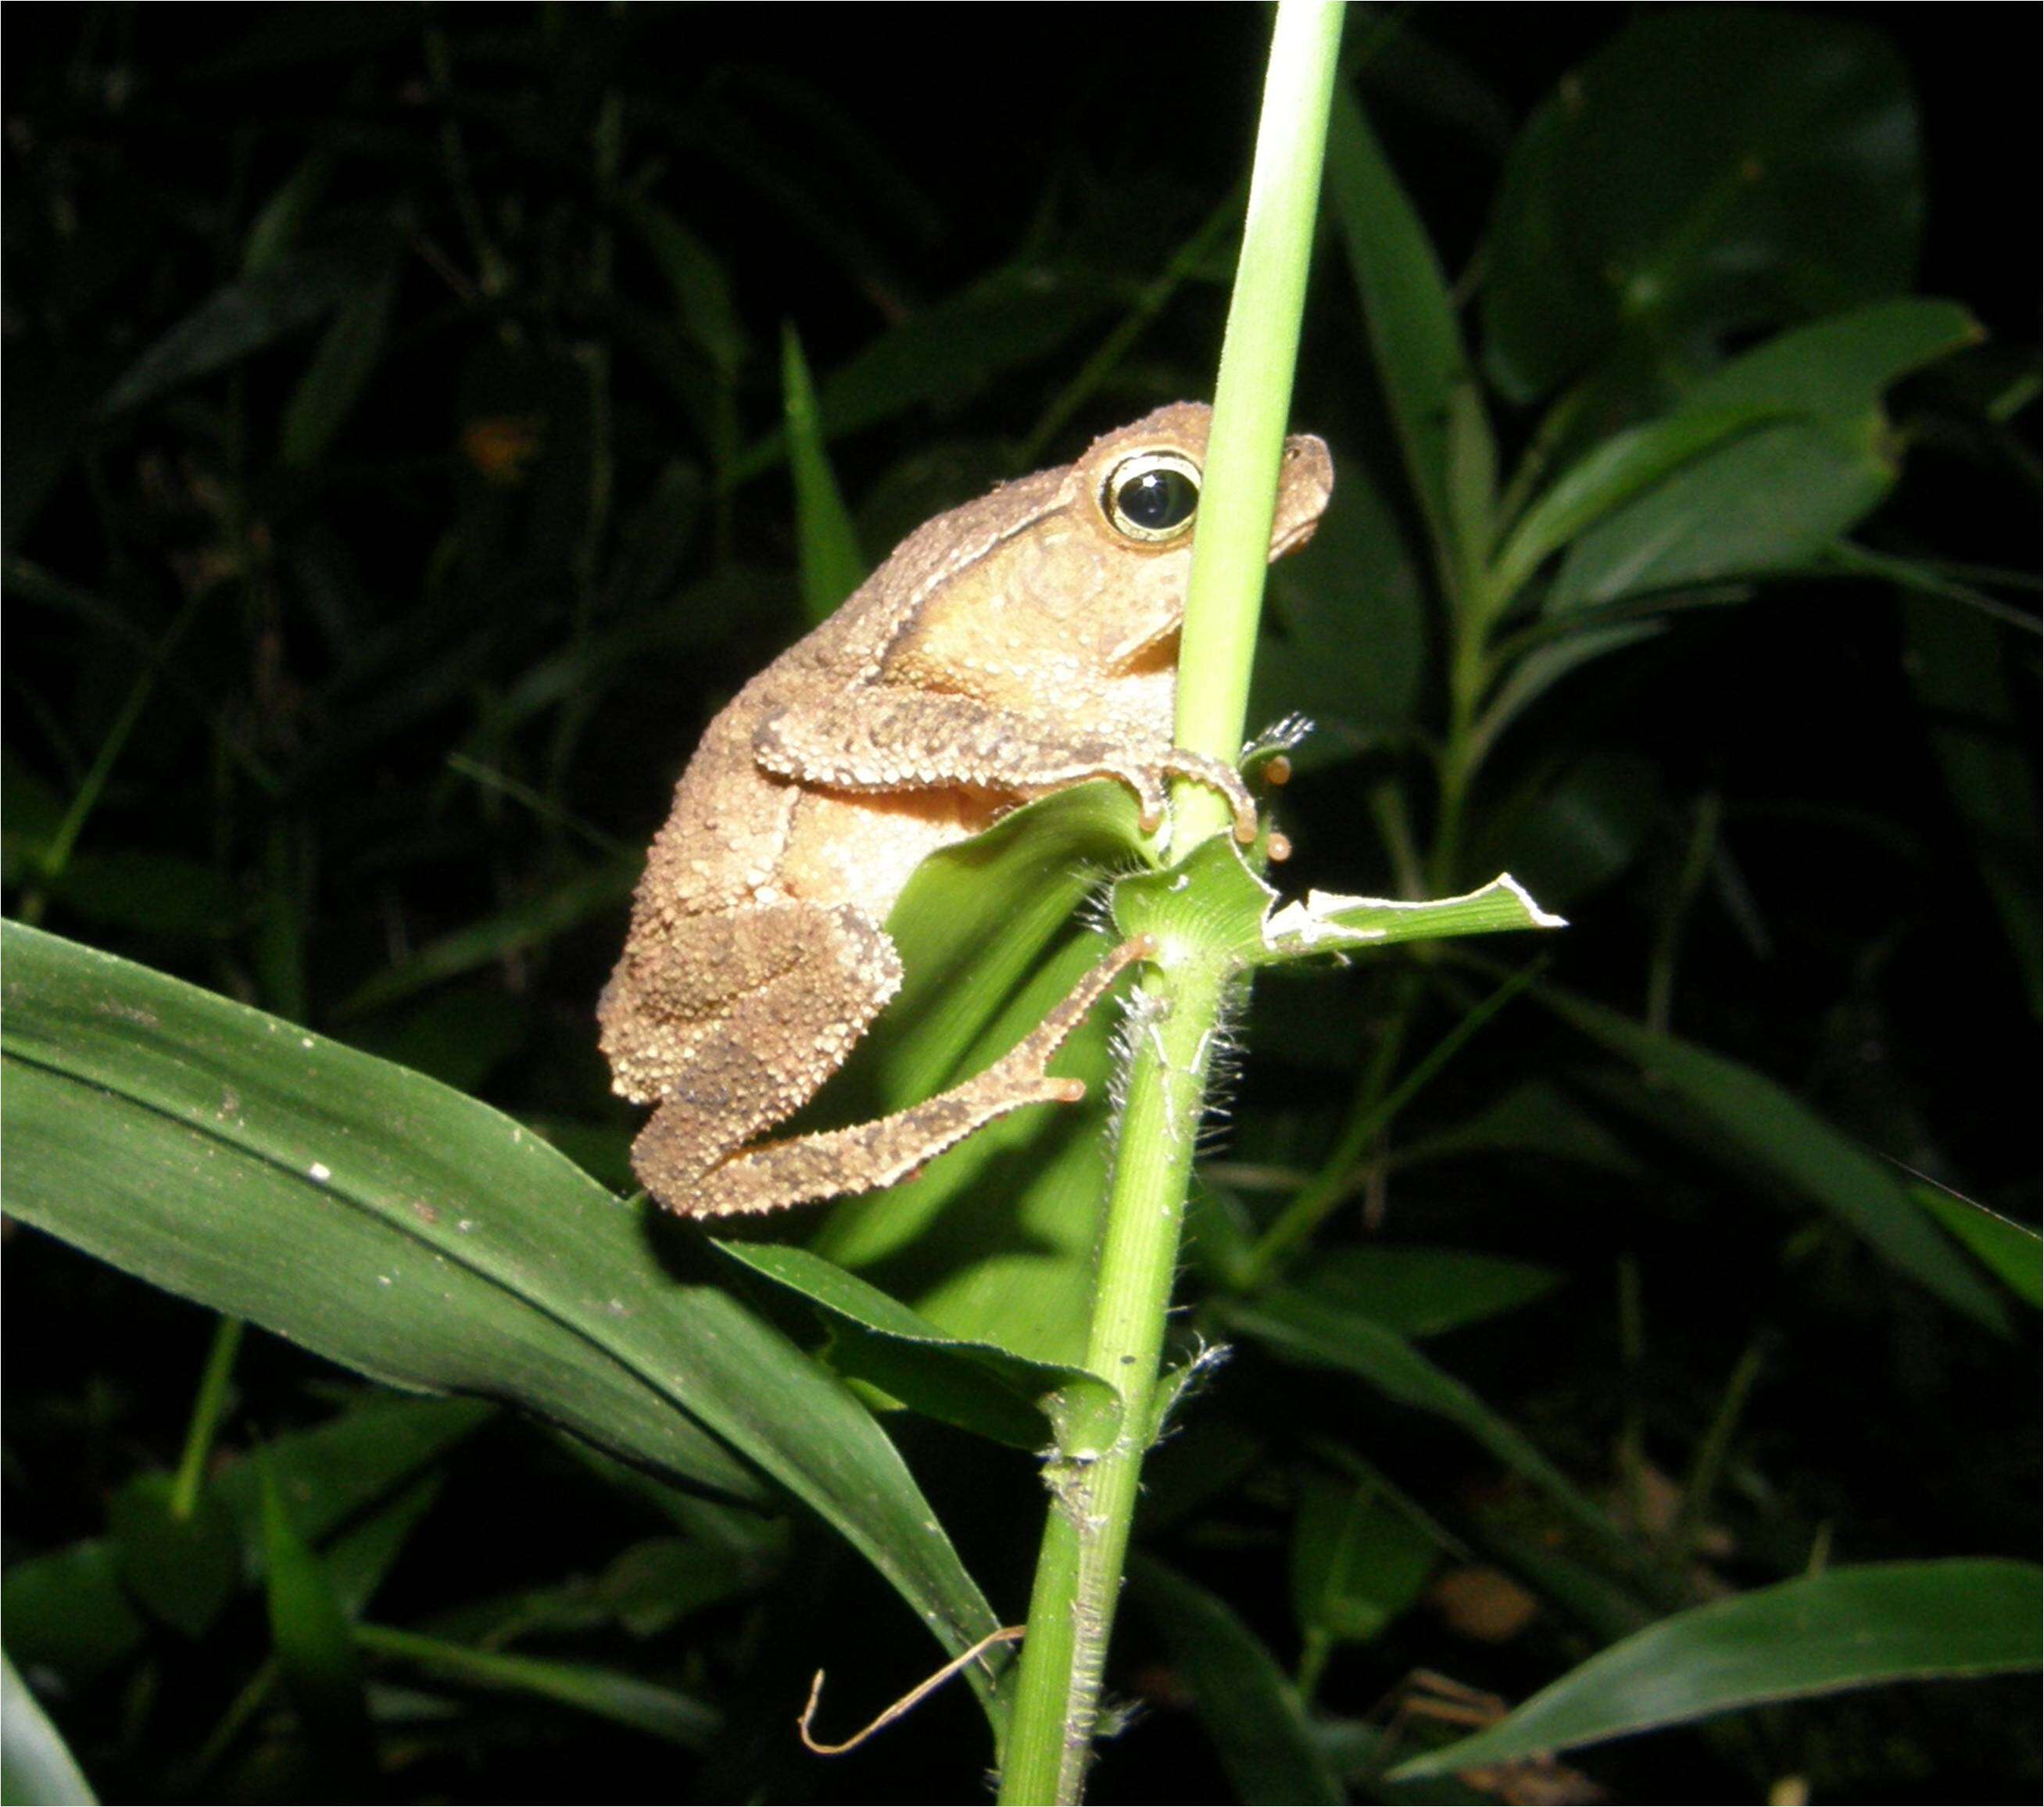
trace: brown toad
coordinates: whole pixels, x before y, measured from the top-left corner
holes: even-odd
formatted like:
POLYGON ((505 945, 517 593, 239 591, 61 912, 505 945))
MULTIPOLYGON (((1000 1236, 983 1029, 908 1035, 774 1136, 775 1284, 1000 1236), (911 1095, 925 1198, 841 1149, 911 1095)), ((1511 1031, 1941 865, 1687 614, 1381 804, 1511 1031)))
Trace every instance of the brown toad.
MULTIPOLYGON (((755 1141, 807 1101, 840 1066, 901 984, 901 965, 883 922, 924 857, 983 830, 1024 800, 1097 778, 1116 779, 1135 792, 1147 829, 1162 822, 1173 776, 1214 786, 1231 804, 1239 839, 1255 838, 1255 806, 1233 768, 1172 746, 1176 658, 1210 410, 1180 403, 1102 437, 1074 465, 1019 479, 914 532, 835 614, 751 681, 711 724, 682 778, 637 891, 629 939, 599 1005, 602 1045, 620 1094, 657 1107, 632 1149, 634 1170, 659 1203, 694 1216, 759 1211, 889 1185, 986 1122, 1024 1105, 1076 1099, 1084 1086, 1048 1076, 1046 1064, 1139 947, 1128 945, 1089 973, 1035 1030, 982 1074, 889 1117, 836 1131, 755 1141)), ((1308 539, 1331 491, 1331 464, 1320 440, 1287 441, 1270 550, 1274 558, 1308 539)))

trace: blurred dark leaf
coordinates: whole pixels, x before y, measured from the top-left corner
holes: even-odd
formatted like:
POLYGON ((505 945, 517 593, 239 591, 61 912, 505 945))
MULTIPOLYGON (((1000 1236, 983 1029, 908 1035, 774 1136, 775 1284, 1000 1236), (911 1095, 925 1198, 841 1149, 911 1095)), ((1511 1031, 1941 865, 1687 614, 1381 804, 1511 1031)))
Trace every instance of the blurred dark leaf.
POLYGON ((1451 597, 1458 596, 1488 557, 1489 484, 1482 484, 1479 520, 1457 493, 1459 481, 1454 441, 1458 413, 1463 434, 1481 448, 1472 461, 1487 472, 1496 462, 1445 278, 1423 227, 1353 98, 1338 90, 1330 125, 1327 152, 1327 192, 1354 282, 1360 293, 1377 366, 1397 425, 1404 463, 1432 539, 1435 562, 1451 597))
POLYGON ((141 1647, 148 1629, 121 1586, 114 1546, 110 1540, 90 1539, 9 1566, 0 1594, 0 1617, 4 1617, 9 1652, 33 1670, 48 1669, 75 1688, 86 1686, 128 1659, 141 1647))
POLYGON ((1162 1635, 1178 1678, 1189 1687, 1239 1800, 1246 1803, 1339 1803, 1347 1797, 1318 1747, 1297 1691, 1254 1632, 1220 1598, 1162 1563, 1139 1553, 1130 1563, 1131 1592, 1135 1602, 1162 1635))
POLYGON ((74 854, 52 886, 52 896, 86 921, 98 927, 182 939, 216 939, 236 934, 251 914, 251 901, 231 880, 215 869, 174 854, 110 850, 74 854))
POLYGON ((1538 776, 1521 788, 1506 807, 1490 812, 1481 842, 1464 863, 1465 872, 1510 871, 1548 906, 1566 907, 1608 884, 1631 866, 1656 823, 1662 805, 1660 773, 1655 762, 1630 750, 1597 749, 1587 753, 1555 777, 1538 776))
MULTIPOLYGON (((494 1408, 477 1399, 401 1399, 371 1393, 358 1406, 316 1428, 279 1436, 263 1446, 261 1462, 287 1506, 298 1534, 312 1544, 321 1545, 422 1474, 491 1418, 494 1408)), ((257 1469, 251 1461, 230 1464, 215 1479, 210 1490, 233 1512, 240 1523, 246 1570, 251 1576, 261 1573, 266 1536, 257 1469)))
POLYGON ((1509 1421, 1392 1330, 1363 1312, 1335 1305, 1301 1289, 1279 1287, 1252 1302, 1231 1302, 1221 1308, 1226 1322, 1285 1360, 1346 1371, 1362 1377, 1397 1402, 1443 1418, 1461 1427, 1499 1460, 1539 1488, 1568 1519, 1606 1546, 1615 1543, 1616 1535, 1607 1517, 1509 1421))
POLYGON ((1302 1291, 1340 1310, 1358 1312, 1406 1337, 1435 1335, 1516 1308, 1545 1295, 1559 1283, 1562 1276, 1553 1268, 1461 1249, 1367 1245, 1320 1251, 1297 1283, 1302 1291))
POLYGON ((349 1038, 367 1051, 427 1075, 459 1091, 477 1092, 487 1076, 520 1048, 531 1028, 531 1001, 495 985, 483 984, 448 991, 349 1038))
POLYGON ((188 1637, 197 1638, 209 1629, 241 1580, 241 1544, 234 1515, 211 1489, 200 1490, 187 1516, 174 1512, 172 1477, 159 1471, 137 1475, 114 1494, 108 1505, 109 1537, 125 1584, 152 1613, 188 1637))
POLYGON ((367 1015, 438 983, 535 948, 629 898, 639 879, 640 862, 636 858, 577 872, 551 888, 440 938, 364 983, 341 1002, 333 1014, 340 1019, 367 1015))
POLYGON ((1641 15, 1544 102, 1513 148, 1493 213, 1483 310, 1486 361, 1494 382, 1516 401, 1542 397, 1635 336, 1673 356, 1738 331, 1799 320, 1900 291, 1913 274, 1923 214, 1915 115, 1904 66, 1885 37, 1855 21, 1775 10, 1693 6, 1641 15))
POLYGON ((1786 1090, 1739 1062, 1673 1037, 1659 1034, 1604 1007, 1551 987, 1540 986, 1533 993, 1574 1026, 1630 1061, 1705 1117, 1729 1143, 1828 1210, 1892 1265, 1978 1323, 2006 1335, 2010 1326, 2002 1303, 1950 1243, 1925 1218, 1887 1167, 1786 1090))
POLYGON ((274 1480, 264 1471, 260 1478, 268 1617, 273 1647, 322 1770, 335 1779, 364 1782, 370 1765, 369 1729, 360 1655, 326 1567, 299 1536, 274 1480))
POLYGON ((1420 713, 1428 650, 1424 587, 1392 512, 1369 480, 1362 462, 1338 458, 1337 494, 1310 543, 1272 568, 1250 704, 1250 727, 1257 731, 1293 714, 1304 715, 1319 729, 1292 756, 1302 769, 1412 735, 1420 713))
POLYGON ((97 412, 102 420, 137 408, 181 384, 220 370, 315 323, 375 287, 378 282, 373 251, 363 247, 335 246, 295 253, 256 273, 230 282, 149 347, 125 372, 101 401, 97 412))
POLYGON ((395 270, 388 270, 345 298, 291 396, 284 413, 279 449, 281 461, 286 468, 305 470, 319 462, 355 405, 375 370, 386 344, 397 284, 395 270))
POLYGON ((1983 881, 2023 975, 2025 997, 2033 1015, 2040 1009, 2040 934, 2038 892, 2037 765, 2021 748, 2004 672, 2003 628, 1968 610, 1912 595, 1901 600, 1905 669, 1914 685, 1946 788, 1965 830, 1983 881))
POLYGON ((1435 1539, 1375 1488, 1318 1475, 1308 1480, 1292 1527, 1291 1575, 1293 1612, 1306 1635, 1334 1643, 1367 1643, 1417 1602, 1440 1554, 1435 1539))
POLYGON ((722 1716, 694 1695, 651 1683, 623 1671, 594 1664, 555 1661, 470 1648, 393 1627, 364 1625, 356 1633, 363 1649, 374 1655, 396 1659, 446 1680, 532 1697, 589 1713, 687 1749, 702 1749, 723 1729, 722 1716))
MULTIPOLYGON (((1047 358, 1108 309, 1116 299, 1112 287, 1085 270, 1027 262, 998 269, 978 282, 910 317, 828 376, 819 387, 819 408, 824 436, 833 441, 930 403, 956 405, 1003 372, 1047 358)), ((751 447, 739 462, 736 475, 747 478, 765 470, 783 455, 782 435, 751 447)))

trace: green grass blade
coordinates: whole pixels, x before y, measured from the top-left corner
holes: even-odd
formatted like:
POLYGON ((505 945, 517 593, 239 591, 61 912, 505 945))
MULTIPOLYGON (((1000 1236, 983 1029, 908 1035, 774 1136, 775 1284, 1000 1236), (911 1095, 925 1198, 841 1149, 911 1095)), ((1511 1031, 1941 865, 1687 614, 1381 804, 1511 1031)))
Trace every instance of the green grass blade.
POLYGON ((797 332, 791 323, 784 326, 782 369, 785 418, 796 504, 799 560, 805 612, 812 624, 825 620, 859 586, 868 570, 851 519, 830 464, 810 374, 797 332))
POLYGON ((1400 1404, 1435 1414, 1458 1425, 1504 1464, 1539 1488, 1567 1517, 1607 1548, 1616 1543, 1610 1520, 1508 1420, 1393 1331, 1357 1310, 1342 1308, 1295 1289, 1281 1287, 1254 1300, 1224 1306, 1224 1321, 1285 1359, 1346 1371, 1362 1378, 1400 1404))
POLYGON ((1443 274, 1430 240, 1352 94, 1338 90, 1330 121, 1327 158, 1331 209, 1362 302, 1376 361, 1398 428, 1406 467, 1435 547, 1437 566, 1450 598, 1462 597, 1489 547, 1467 539, 1489 516, 1489 497, 1473 507, 1466 491, 1476 474, 1494 466, 1494 454, 1443 274))
POLYGON ((2013 1293, 2034 1308, 2044 1306, 2044 1272, 2040 1272, 2040 1256, 2044 1255, 2044 1242, 2037 1231, 1934 1185, 1911 1182, 1906 1189, 2013 1293))
POLYGON ((1583 1744, 1771 1701, 1896 1681, 2023 1671, 2039 1664, 2044 1573, 2031 1563, 1956 1560, 1838 1568, 1676 1614, 1603 1652, 1538 1694, 1499 1724, 1394 1770, 1393 1780, 1442 1774, 1583 1744))
POLYGON ((1900 1182, 1881 1161, 1784 1088, 1741 1063, 1671 1036, 1661 1035, 1587 999, 1543 986, 1533 994, 1573 1026, 1659 1078, 1716 1126, 1727 1140, 1827 1210, 1893 1266, 1977 1322, 2006 1334, 2008 1320, 2001 1301, 1909 1199, 1900 1182))
POLYGON ((548 1660, 476 1648, 394 1628, 363 1625, 356 1630, 361 1648, 372 1654, 405 1661, 445 1678, 532 1695, 588 1713, 686 1748, 701 1749, 722 1729, 722 1717, 713 1708, 690 1695, 598 1666, 548 1660))
POLYGON ((953 1654, 996 1625, 892 1444, 847 1391, 703 1273, 708 1256, 681 1233, 655 1240, 646 1221, 518 1125, 431 1081, 131 964, 8 924, 5 1200, 10 1211, 156 1283, 255 1321, 346 1364, 403 1386, 505 1398, 696 1486, 756 1498, 761 1490, 734 1448, 816 1510, 888 1576, 953 1654))

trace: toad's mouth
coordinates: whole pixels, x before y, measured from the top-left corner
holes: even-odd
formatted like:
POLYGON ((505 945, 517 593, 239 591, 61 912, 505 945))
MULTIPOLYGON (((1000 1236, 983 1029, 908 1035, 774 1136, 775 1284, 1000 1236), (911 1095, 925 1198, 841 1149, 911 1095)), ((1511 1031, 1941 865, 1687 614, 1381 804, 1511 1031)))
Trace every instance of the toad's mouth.
POLYGON ((1320 523, 1320 514, 1316 512, 1304 517, 1283 531, 1274 543, 1270 556, 1270 562, 1274 562, 1305 543, 1312 539, 1320 523))
POLYGON ((1181 623, 1174 620, 1118 655, 1112 662, 1112 670, 1118 676, 1144 676, 1174 669, 1178 662, 1181 623))

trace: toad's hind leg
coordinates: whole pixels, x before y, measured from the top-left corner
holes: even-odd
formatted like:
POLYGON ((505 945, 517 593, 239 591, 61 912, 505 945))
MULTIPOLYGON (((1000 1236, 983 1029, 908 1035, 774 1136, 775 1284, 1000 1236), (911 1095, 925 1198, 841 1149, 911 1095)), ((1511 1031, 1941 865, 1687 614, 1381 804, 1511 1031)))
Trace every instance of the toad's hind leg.
MULTIPOLYGON (((673 1208, 700 1216, 758 1213, 843 1195, 877 1190, 895 1184, 982 1126, 1016 1109, 1035 1103, 1075 1102, 1085 1093, 1083 1081, 1049 1076, 1046 1066, 1121 972, 1151 950, 1146 938, 1124 943, 1088 973, 1028 1036, 984 1072, 926 1101, 873 1122, 765 1144, 738 1153, 703 1176, 688 1195, 678 1197, 654 1191, 673 1208)), ((649 1177, 639 1153, 659 1131, 664 1103, 635 1146, 634 1160, 642 1178, 649 1177)))
POLYGON ((839 1067, 900 985, 900 959, 882 929, 857 907, 790 902, 689 923, 686 935, 637 931, 599 1007, 603 1045, 621 1095, 659 1106, 632 1148, 633 1169, 653 1196, 670 1209, 692 1214, 716 1211, 701 1196, 709 1175, 734 1152, 797 1110, 839 1067))

